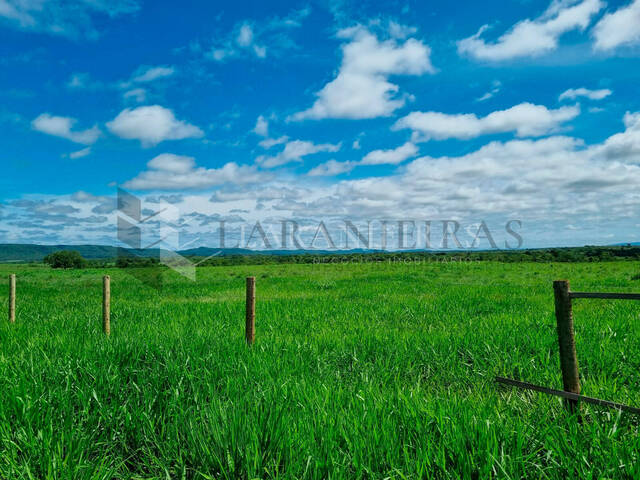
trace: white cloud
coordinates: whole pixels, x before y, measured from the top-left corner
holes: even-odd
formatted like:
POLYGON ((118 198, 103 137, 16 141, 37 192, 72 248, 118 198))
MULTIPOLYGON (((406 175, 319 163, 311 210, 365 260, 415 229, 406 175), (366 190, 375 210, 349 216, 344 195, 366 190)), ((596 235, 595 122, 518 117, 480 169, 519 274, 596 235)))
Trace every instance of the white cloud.
POLYGON ((141 103, 145 101, 147 96, 147 91, 143 88, 135 88, 125 92, 123 95, 123 98, 128 99, 133 98, 136 102, 141 103))
POLYGON ((265 58, 267 50, 266 47, 257 43, 254 35, 253 28, 250 24, 246 23, 241 25, 238 33, 236 39, 236 43, 238 47, 251 51, 259 58, 265 58))
POLYGON ((67 84, 68 88, 83 88, 85 84, 85 79, 80 75, 82 74, 73 74, 67 84))
POLYGON ((174 155, 176 154, 165 153, 157 156, 148 162, 147 166, 155 170, 159 170, 179 174, 187 173, 187 172, 192 171, 195 166, 195 160, 193 157, 174 155))
POLYGON ((174 75, 176 69, 172 66, 158 66, 154 67, 144 66, 139 68, 133 76, 131 80, 136 83, 147 83, 161 78, 165 78, 174 75))
POLYGON ((624 117, 625 131, 611 136, 601 145, 594 148, 595 152, 609 160, 615 160, 623 162, 640 164, 640 112, 633 113, 627 112, 624 117))
POLYGON ((559 100, 569 99, 573 100, 579 97, 584 97, 588 98, 592 100, 599 100, 603 99, 612 94, 612 91, 608 89, 591 90, 584 88, 579 88, 575 89, 569 89, 565 91, 559 96, 559 100))
POLYGON ((69 154, 69 158, 74 159, 85 157, 91 153, 91 147, 86 147, 86 148, 73 152, 69 154))
POLYGON ((394 149, 382 150, 377 150, 370 152, 360 161, 359 165, 399 164, 410 158, 416 156, 419 150, 413 143, 408 142, 394 149))
POLYGON ((250 56, 265 59, 268 51, 271 56, 277 55, 283 51, 297 48, 296 44, 291 40, 286 32, 291 29, 301 27, 303 19, 311 12, 307 9, 302 9, 291 13, 288 17, 280 18, 275 16, 266 22, 257 22, 246 20, 235 25, 230 33, 217 42, 205 55, 209 58, 216 61, 224 61, 234 58, 250 56))
POLYGON ((494 97, 500 90, 502 85, 500 81, 496 80, 492 83, 492 89, 487 92, 481 96, 476 99, 477 102, 482 102, 490 99, 494 97))
POLYGON ((67 82, 66 86, 71 89, 97 89, 101 87, 102 83, 92 80, 88 73, 73 73, 67 82))
POLYGON ((640 43, 640 0, 634 0, 612 13, 607 13, 594 27, 592 33, 595 39, 594 49, 602 51, 610 50, 623 45, 632 45, 640 43))
POLYGON ((280 136, 282 137, 274 138, 266 138, 263 140, 259 142, 259 147, 260 146, 265 149, 268 149, 273 147, 274 146, 279 145, 285 143, 289 140, 289 136, 280 136))
POLYGON ((42 32, 75 38, 79 37, 96 38, 100 35, 94 26, 92 17, 97 14, 113 18, 123 14, 130 14, 140 10, 139 2, 135 0, 96 0, 76 2, 62 2, 55 0, 0 0, 0 14, 9 24, 19 29, 42 32))
POLYGON ((129 79, 115 82, 105 82, 94 79, 87 73, 78 72, 72 74, 67 82, 66 86, 71 89, 98 90, 126 90, 123 95, 124 99, 133 98, 138 102, 143 102, 146 98, 146 89, 140 85, 147 87, 153 82, 173 76, 176 72, 175 66, 146 66, 144 65, 137 68, 132 74, 129 79))
POLYGON ((350 172, 356 166, 356 162, 340 162, 332 159, 324 163, 318 165, 309 171, 308 174, 310 176, 335 176, 344 173, 350 172))
POLYGON ((240 28, 239 32, 236 39, 237 44, 242 47, 247 47, 251 45, 253 41, 253 32, 252 27, 248 24, 243 24, 240 28))
POLYGON ((273 168, 293 162, 301 162, 303 157, 320 152, 336 152, 341 149, 341 144, 315 144, 309 141, 296 140, 287 142, 283 150, 275 156, 260 156, 255 161, 264 168, 273 168))
POLYGON ((300 15, 293 15, 289 20, 285 19, 274 18, 270 21, 263 24, 247 21, 242 22, 235 25, 230 35, 221 42, 218 42, 206 55, 211 59, 219 62, 242 56, 254 56, 258 58, 266 58, 268 51, 278 51, 293 47, 293 43, 283 31, 288 29, 300 27, 302 19, 308 14, 301 11, 300 15), (268 50, 266 43, 271 44, 268 50))
POLYGON ((561 124, 576 117, 580 112, 579 106, 568 106, 555 109, 548 109, 544 106, 527 103, 522 103, 506 110, 496 111, 484 117, 478 117, 474 114, 448 114, 437 112, 413 112, 398 120, 392 129, 413 129, 415 136, 414 141, 425 141, 431 139, 441 140, 450 138, 465 139, 473 138, 483 135, 510 132, 515 131, 517 136, 523 137, 530 136, 541 136, 558 130, 561 124))
MULTIPOLYGON (((166 65, 160 66, 152 66, 142 65, 136 69, 128 80, 118 82, 108 86, 126 90, 128 91, 124 94, 125 99, 133 96, 139 98, 146 96, 146 90, 140 86, 141 84, 147 86, 152 83, 175 75, 176 71, 175 67, 166 65)), ((145 100, 136 100, 140 102, 145 100)))
MULTIPOLYGON (((344 218, 366 228, 366 220, 397 219, 437 220, 454 219, 461 223, 460 236, 462 242, 472 239, 464 234, 465 226, 486 220, 494 234, 499 231, 503 234, 506 220, 522 219, 521 233, 527 247, 548 245, 613 243, 607 236, 615 234, 616 242, 636 241, 640 205, 640 112, 625 114, 625 129, 599 144, 587 145, 579 139, 562 136, 533 140, 495 141, 464 155, 450 156, 422 156, 399 168, 391 176, 348 179, 332 182, 312 181, 308 175, 278 180, 250 167, 223 167, 216 169, 197 167, 191 158, 157 160, 148 170, 154 175, 141 174, 135 181, 142 187, 175 190, 216 187, 214 192, 191 192, 182 196, 181 211, 206 215, 209 219, 221 218, 241 212, 249 227, 259 220, 268 232, 282 218, 299 220, 302 225, 316 225, 319 220, 324 220, 332 235, 338 231, 331 222, 344 232, 344 218), (243 188, 235 184, 253 176, 255 183, 243 188), (578 230, 566 225, 579 225, 578 230), (235 168, 250 168, 246 172, 235 168)), ((19 217, 4 224, 14 239, 34 238, 27 230, 29 223, 38 227, 56 225, 60 230, 48 229, 50 243, 67 243, 71 240, 97 244, 96 239, 108 242, 114 238, 115 213, 111 213, 116 202, 102 201, 80 192, 72 203, 67 195, 55 201, 37 202, 25 200, 4 206, 3 212, 19 217), (91 215, 102 211, 108 218, 101 223, 110 230, 97 232, 93 238, 87 222, 98 222, 91 215)), ((327 162, 326 166, 316 169, 317 175, 344 170, 350 162, 327 162)), ((211 234, 211 223, 190 222, 193 229, 185 233, 211 234)), ((435 222, 432 239, 437 246, 440 222, 435 222)), ((216 247, 216 239, 204 235, 204 243, 216 247)), ((504 237, 496 239, 500 247, 504 246, 504 237)))
POLYGON ((390 115, 405 104, 406 98, 398 95, 400 87, 388 81, 389 75, 417 75, 436 72, 430 61, 430 48, 422 42, 412 38, 400 44, 394 38, 382 42, 365 27, 359 26, 339 31, 338 37, 350 41, 342 46, 343 58, 337 77, 316 94, 318 98, 311 108, 293 115, 292 120, 334 118, 364 119, 390 115))
POLYGON ((0 16, 4 17, 7 19, 15 21, 22 27, 31 27, 36 23, 35 18, 28 12, 35 7, 35 2, 22 4, 16 1, 4 0, 0 0, 0 16))
POLYGON ((415 34, 417 32, 417 28, 401 24, 392 20, 390 20, 388 24, 388 30, 389 34, 392 38, 403 39, 415 34))
POLYGON ((216 48, 212 49, 209 55, 210 58, 216 61, 222 61, 233 54, 233 52, 231 51, 220 48, 216 48))
POLYGON ((101 134, 100 129, 96 126, 86 130, 80 131, 71 131, 77 122, 76 118, 55 116, 45 113, 40 115, 32 121, 31 125, 33 129, 47 134, 64 138, 77 143, 89 145, 95 143, 101 134))
POLYGON ((252 166, 241 166, 233 162, 228 163, 217 169, 209 169, 197 166, 194 158, 165 153, 157 156, 148 162, 149 169, 140 173, 137 177, 125 183, 123 187, 135 190, 172 190, 205 189, 216 186, 231 184, 246 184, 260 182, 269 177, 252 166))
POLYGON ((143 146, 152 146, 166 140, 176 140, 188 138, 198 138, 204 135, 203 131, 197 127, 175 118, 174 114, 171 110, 158 105, 144 106, 133 109, 128 108, 119 113, 115 119, 107 123, 108 130, 121 138, 139 140, 143 146))
POLYGON ((481 37, 491 26, 483 25, 476 34, 457 42, 459 54, 467 54, 478 60, 495 61, 502 61, 520 57, 541 55, 557 49, 559 39, 563 34, 577 29, 582 31, 590 24, 592 17, 600 11, 605 4, 600 0, 553 0, 545 12, 539 17, 533 20, 527 19, 519 22, 493 42, 488 43, 481 37))
POLYGON ((257 120, 253 132, 258 135, 264 137, 268 137, 269 133, 268 132, 269 124, 267 120, 261 115, 260 115, 257 120))

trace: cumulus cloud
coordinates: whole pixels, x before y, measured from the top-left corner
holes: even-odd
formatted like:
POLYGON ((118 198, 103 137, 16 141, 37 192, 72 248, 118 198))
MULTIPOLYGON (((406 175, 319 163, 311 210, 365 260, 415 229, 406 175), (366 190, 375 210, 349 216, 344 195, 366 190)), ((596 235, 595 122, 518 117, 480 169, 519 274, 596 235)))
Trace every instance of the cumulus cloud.
POLYGON ((584 97, 593 100, 600 100, 605 98, 612 94, 612 90, 608 89, 591 90, 586 88, 578 88, 576 89, 569 89, 563 92, 559 97, 560 101, 567 99, 573 100, 579 97, 584 97))
POLYGON ((393 165, 401 163, 408 159, 417 155, 419 150, 413 143, 408 142, 394 149, 380 150, 376 150, 368 153, 360 162, 361 165, 370 165, 391 164, 393 165))
POLYGON ((633 113, 627 112, 624 117, 625 131, 611 136, 601 145, 594 149, 597 154, 602 156, 609 160, 615 160, 623 162, 640 164, 640 112, 633 113))
POLYGON ((279 145, 285 143, 289 140, 289 136, 280 136, 282 137, 274 138, 266 138, 263 140, 259 142, 259 144, 262 148, 266 149, 270 149, 274 146, 279 145))
POLYGON ((135 88, 125 92, 123 95, 123 99, 133 99, 139 103, 145 102, 147 95, 147 91, 143 88, 135 88))
POLYGON ((410 36, 415 34, 417 32, 417 28, 410 26, 404 25, 392 20, 388 21, 388 29, 389 35, 393 38, 404 39, 410 36))
POLYGON ((46 113, 40 115, 32 121, 31 125, 33 129, 47 134, 67 139, 77 143, 89 145, 95 143, 101 134, 100 129, 96 126, 86 130, 74 131, 73 128, 77 121, 76 119, 69 117, 54 116, 46 113))
MULTIPOLYGON (((419 157, 399 168, 391 176, 345 179, 335 182, 305 182, 306 176, 286 183, 250 167, 226 166, 216 169, 199 168, 191 157, 167 156, 153 159, 147 171, 134 180, 142 188, 177 190, 216 187, 215 192, 192 192, 176 198, 182 210, 203 219, 225 219, 241 211, 247 222, 261 221, 269 232, 269 222, 289 218, 313 224, 323 219, 333 235, 332 219, 341 222, 346 218, 364 224, 371 219, 456 219, 463 225, 486 220, 492 228, 503 230, 507 219, 520 219, 526 246, 605 242, 605 236, 615 232, 617 242, 635 239, 640 208, 640 113, 629 112, 624 117, 624 129, 599 144, 586 145, 582 140, 565 136, 492 142, 463 155, 419 157), (252 177, 257 181, 248 188, 236 184, 252 177), (566 225, 581 222, 580 230, 570 229, 566 225)), ((97 213, 112 211, 114 203, 79 191, 72 199, 63 196, 55 201, 22 200, 5 203, 3 213, 11 238, 25 238, 25 228, 45 228, 50 236, 58 240, 78 238, 78 233, 89 235, 89 226, 103 220, 97 213), (79 225, 74 231, 69 225, 79 225)), ((354 165, 350 162, 329 161, 308 173, 313 176, 337 175, 354 165)), ((211 225, 198 231, 198 222, 192 222, 193 234, 211 232, 211 225)), ((110 238, 101 230, 95 235, 108 242, 110 238)), ((103 224, 113 229, 113 218, 103 224)))
POLYGON ((478 117, 474 114, 448 114, 437 112, 413 112, 398 120, 392 128, 397 129, 410 129, 414 131, 414 141, 425 141, 431 139, 441 140, 450 138, 469 139, 483 135, 510 132, 514 132, 520 137, 545 135, 559 129, 561 124, 576 117, 580 112, 579 106, 568 106, 555 109, 548 109, 544 106, 527 103, 523 103, 507 109, 493 112, 484 117, 478 117))
POLYGON ((77 89, 96 90, 104 87, 104 84, 102 82, 92 79, 88 73, 73 73, 70 77, 66 84, 67 88, 72 89, 77 89))
POLYGON ((264 137, 268 137, 269 133, 268 134, 269 125, 268 121, 261 115, 260 115, 257 120, 253 132, 257 135, 264 137))
POLYGON ((114 134, 121 138, 139 140, 144 147, 153 146, 165 140, 176 140, 188 138, 199 138, 204 135, 203 131, 198 127, 177 119, 172 111, 159 105, 144 106, 133 109, 125 109, 113 120, 107 123, 108 129, 114 134))
POLYGON ((70 196, 69 199, 72 203, 79 204, 79 206, 86 210, 85 205, 89 206, 91 213, 102 215, 109 214, 116 210, 116 200, 114 197, 104 196, 97 196, 84 191, 78 191, 70 196))
POLYGON ((86 147, 86 148, 73 152, 69 154, 69 158, 74 159, 81 158, 87 156, 91 153, 91 147, 86 147))
POLYGON ((256 159, 256 163, 265 168, 272 168, 284 165, 293 162, 301 162, 303 157, 321 152, 336 152, 340 150, 341 144, 315 144, 309 141, 295 140, 287 142, 283 150, 275 156, 261 156, 256 159))
POLYGON ((356 162, 340 162, 332 159, 313 168, 308 172, 308 176, 334 176, 352 171, 355 166, 356 166, 356 162))
POLYGON ((591 22, 593 16, 597 14, 605 5, 601 0, 553 0, 545 12, 539 17, 533 20, 527 19, 519 22, 493 42, 488 42, 482 37, 490 28, 489 24, 482 26, 476 34, 457 42, 458 53, 468 55, 478 60, 491 61, 502 61, 520 57, 540 55, 555 50, 558 46, 559 40, 562 35, 573 30, 585 30, 591 22))
POLYGON ((146 83, 154 81, 161 78, 165 78, 174 75, 176 69, 172 66, 158 66, 154 67, 148 66, 143 66, 138 68, 138 69, 134 74, 131 81, 135 83, 146 83))
POLYGON ((436 72, 430 61, 430 48, 422 42, 412 38, 400 43, 394 38, 381 41, 365 27, 357 26, 339 31, 338 37, 349 41, 342 46, 343 58, 337 77, 316 93, 317 99, 313 106, 292 116, 292 120, 335 118, 361 119, 388 116, 406 103, 406 97, 399 95, 399 86, 388 81, 390 75, 419 75, 436 72))
POLYGON ((236 27, 237 32, 233 41, 229 41, 226 45, 215 47, 210 53, 210 58, 217 61, 222 61, 235 56, 239 55, 240 51, 250 52, 258 58, 265 58, 267 53, 266 46, 258 44, 254 32, 254 27, 249 22, 245 22, 236 27))
POLYGON ((391 165, 396 165, 401 163, 408 159, 417 155, 419 150, 413 142, 408 142, 394 149, 383 149, 371 151, 359 161, 337 161, 333 159, 318 165, 308 172, 308 176, 333 176, 349 172, 358 166, 365 165, 380 165, 384 164, 391 165))
POLYGON ((93 225, 102 224, 107 221, 107 217, 103 216, 91 215, 97 211, 96 207, 104 202, 104 198, 92 196, 91 202, 96 204, 90 204, 74 198, 75 196, 68 197, 61 197, 45 200, 35 199, 37 200, 23 199, 9 203, 11 207, 15 207, 14 214, 6 224, 22 229, 31 228, 44 228, 49 235, 53 231, 62 232, 71 227, 89 228, 93 225))
POLYGON ((95 29, 93 18, 97 16, 114 18, 121 15, 134 13, 140 9, 139 1, 133 0, 98 0, 71 2, 62 2, 55 0, 0 0, 0 20, 4 20, 7 24, 20 29, 70 37, 86 37, 94 40, 100 33, 95 29))
POLYGON ((263 59, 268 55, 273 56, 280 55, 283 51, 298 49, 297 45, 290 37, 289 32, 293 29, 300 28, 304 19, 311 13, 311 9, 308 7, 291 11, 288 15, 283 17, 275 16, 264 22, 246 20, 236 23, 231 31, 225 35, 220 35, 220 39, 206 52, 206 57, 212 60, 220 62, 227 61, 234 58, 251 57, 263 59))
MULTIPOLYGON (((592 215, 605 212, 608 219, 637 215, 640 209, 640 197, 633 187, 640 184, 640 115, 628 114, 625 118, 627 130, 610 138, 601 145, 587 146, 580 139, 558 136, 535 140, 494 141, 468 154, 459 156, 421 157, 411 162, 395 175, 342 181, 335 185, 333 196, 340 199, 339 206, 345 209, 344 214, 359 218, 378 217, 416 218, 435 217, 478 219, 493 215, 509 215, 513 218, 523 218, 530 222, 570 218, 585 212, 592 215)), ((297 213, 310 215, 311 201, 297 207, 297 213)), ((312 213, 319 215, 329 206, 316 201, 317 209, 312 213)))
POLYGON ((148 170, 142 172, 135 178, 125 183, 123 187, 135 190, 174 190, 203 189, 228 184, 248 184, 262 181, 269 177, 252 166, 241 166, 233 162, 228 163, 217 169, 209 169, 197 166, 193 157, 165 153, 157 156, 148 162, 148 170))
MULTIPOLYGON (((593 149, 585 148, 581 141, 566 137, 552 137, 539 140, 514 140, 507 142, 493 142, 472 153, 458 157, 422 157, 409 164, 403 181, 430 195, 440 193, 460 214, 478 212, 484 213, 518 211, 534 218, 551 217, 570 214, 572 207, 561 207, 574 204, 565 202, 572 194, 589 195, 574 203, 584 206, 589 203, 588 198, 600 198, 602 202, 611 204, 613 197, 607 198, 607 192, 623 189, 640 181, 640 168, 616 162, 598 160, 593 149)), ((594 200, 593 209, 598 212, 599 207, 594 200)))
POLYGON ((594 27, 592 33, 595 40, 594 49, 601 51, 607 51, 623 45, 635 45, 640 43, 640 0, 634 0, 612 13, 607 13, 594 27))
POLYGON ((124 90, 123 97, 125 100, 132 99, 139 103, 145 102, 147 95, 147 90, 151 88, 153 83, 173 76, 176 72, 176 68, 170 65, 152 66, 142 65, 134 71, 128 80, 122 81, 107 85, 107 87, 124 90))

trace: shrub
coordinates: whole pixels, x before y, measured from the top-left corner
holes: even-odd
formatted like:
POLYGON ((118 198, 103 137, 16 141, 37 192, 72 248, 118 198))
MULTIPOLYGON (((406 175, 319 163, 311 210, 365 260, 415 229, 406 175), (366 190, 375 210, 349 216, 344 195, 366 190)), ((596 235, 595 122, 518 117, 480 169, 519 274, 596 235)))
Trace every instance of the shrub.
POLYGON ((47 255, 44 259, 44 263, 49 265, 53 268, 58 269, 60 268, 65 269, 79 269, 86 268, 88 262, 76 251, 58 251, 47 255))
POLYGON ((159 259, 154 257, 145 257, 123 256, 119 256, 116 261, 116 267, 121 268, 138 268, 151 267, 159 265, 159 259))

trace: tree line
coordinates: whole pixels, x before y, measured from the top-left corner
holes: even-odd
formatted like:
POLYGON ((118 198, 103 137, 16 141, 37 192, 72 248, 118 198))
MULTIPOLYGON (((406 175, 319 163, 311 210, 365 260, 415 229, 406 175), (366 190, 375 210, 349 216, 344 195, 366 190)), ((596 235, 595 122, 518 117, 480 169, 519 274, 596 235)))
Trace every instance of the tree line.
MULTIPOLYGON (((322 254, 304 253, 280 255, 268 254, 236 255, 222 255, 205 259, 194 256, 188 258, 200 266, 266 265, 273 264, 312 264, 355 263, 460 262, 470 262, 493 261, 510 263, 525 262, 596 262, 640 260, 640 246, 631 245, 608 247, 595 246, 514 250, 502 250, 431 252, 427 251, 379 252, 341 254, 322 254)), ((72 269, 115 267, 125 269, 151 267, 161 265, 159 258, 153 257, 121 256, 115 259, 87 260, 82 257, 79 252, 63 250, 47 255, 43 262, 53 268, 72 269)))

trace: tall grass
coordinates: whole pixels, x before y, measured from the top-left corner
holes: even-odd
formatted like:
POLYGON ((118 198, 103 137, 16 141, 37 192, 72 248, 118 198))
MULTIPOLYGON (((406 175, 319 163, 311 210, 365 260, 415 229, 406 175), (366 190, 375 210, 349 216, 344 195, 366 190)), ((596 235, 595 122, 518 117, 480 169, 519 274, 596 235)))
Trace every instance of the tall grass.
MULTIPOLYGON (((196 284, 170 273, 161 291, 150 289, 119 270, 63 272, 39 268, 18 268, 17 324, 0 321, 0 478, 94 479, 191 478, 640 478, 638 420, 632 415, 584 405, 582 423, 565 412, 559 399, 494 385, 493 376, 502 375, 556 388, 561 387, 551 281, 569 277, 575 290, 640 291, 637 263, 577 264, 475 264, 371 265, 287 265, 200 268, 196 284), (244 341, 244 277, 257 276, 257 344, 248 349, 244 341), (101 332, 101 275, 112 276, 112 335, 107 340, 101 332)), ((640 406, 640 305, 630 301, 575 300, 574 313, 583 392, 588 395, 640 406)), ((6 299, 10 267, 0 267, 0 298, 6 299)))

